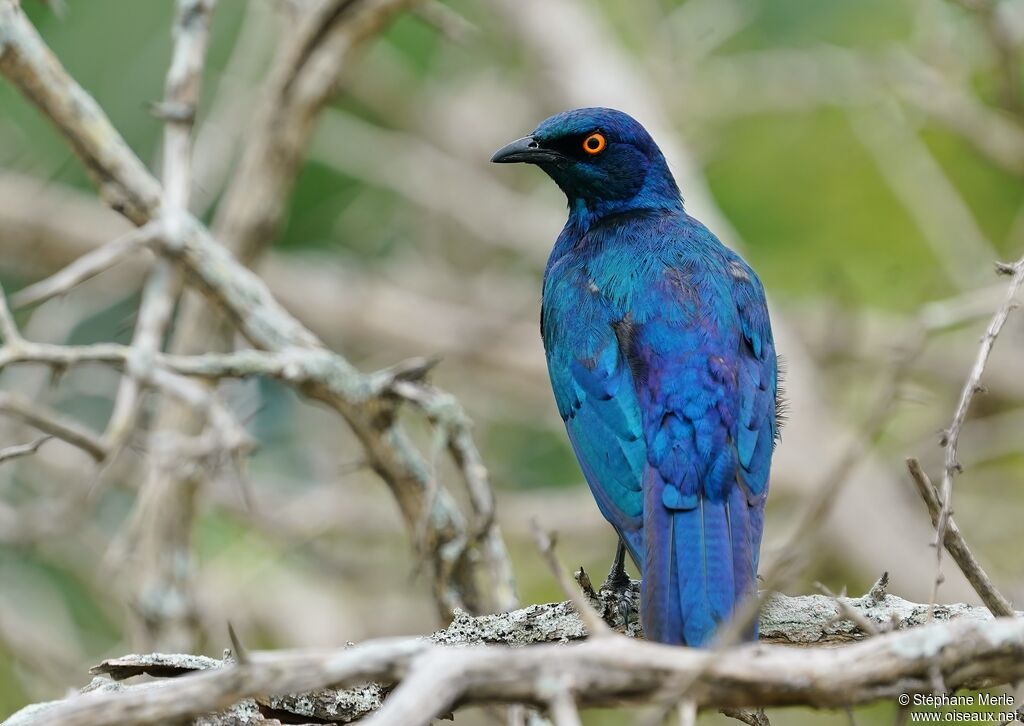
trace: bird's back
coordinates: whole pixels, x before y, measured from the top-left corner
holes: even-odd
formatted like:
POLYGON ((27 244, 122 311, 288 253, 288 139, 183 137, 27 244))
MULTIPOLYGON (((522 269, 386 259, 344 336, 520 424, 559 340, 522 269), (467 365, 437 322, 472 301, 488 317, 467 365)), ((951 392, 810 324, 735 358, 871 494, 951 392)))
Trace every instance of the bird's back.
POLYGON ((602 512, 622 536, 643 577, 641 616, 648 639, 705 646, 742 598, 754 593, 769 466, 776 430, 776 358, 761 284, 746 263, 682 210, 638 210, 612 216, 585 228, 569 223, 556 243, 545 276, 541 326, 555 398, 576 454, 602 512))

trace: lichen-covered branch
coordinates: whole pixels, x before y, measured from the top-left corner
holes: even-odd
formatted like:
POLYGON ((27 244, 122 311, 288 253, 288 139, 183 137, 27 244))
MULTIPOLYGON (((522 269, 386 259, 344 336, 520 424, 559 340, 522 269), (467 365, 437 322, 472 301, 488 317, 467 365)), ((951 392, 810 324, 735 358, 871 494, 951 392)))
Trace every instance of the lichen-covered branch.
MULTIPOLYGON (((461 612, 447 628, 425 638, 378 640, 335 651, 252 653, 243 666, 233 660, 184 655, 133 655, 106 661, 92 670, 99 676, 86 694, 63 701, 32 706, 9 719, 3 726, 25 726, 55 722, 78 726, 155 723, 202 714, 194 723, 208 726, 264 722, 262 713, 344 724, 376 711, 367 724, 424 724, 466 704, 520 702, 549 706, 552 684, 565 683, 579 706, 635 703, 668 696, 665 687, 694 678, 689 695, 702 708, 805 704, 823 708, 839 708, 915 691, 930 692, 936 671, 949 687, 996 685, 1024 677, 1024 619, 994 619, 986 609, 959 604, 939 606, 928 624, 928 604, 913 603, 875 588, 860 598, 774 595, 766 599, 761 618, 761 642, 716 653, 657 645, 622 636, 587 640, 584 624, 569 602, 535 605, 503 614, 473 617, 461 612), (842 614, 847 610, 890 631, 870 637, 842 614), (144 673, 160 681, 128 686, 121 682, 144 673)), ((591 602, 608 622, 623 630, 614 594, 603 590, 591 602)), ((635 622, 626 631, 637 635, 635 622)))

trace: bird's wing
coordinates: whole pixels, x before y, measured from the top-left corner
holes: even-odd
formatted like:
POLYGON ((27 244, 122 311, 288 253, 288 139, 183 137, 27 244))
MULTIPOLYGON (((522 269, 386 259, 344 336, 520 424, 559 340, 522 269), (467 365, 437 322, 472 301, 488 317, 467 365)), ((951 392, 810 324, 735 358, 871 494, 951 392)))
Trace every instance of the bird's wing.
POLYGON ((774 348, 761 284, 747 265, 726 249, 714 247, 714 253, 670 267, 649 292, 652 315, 635 328, 628 352, 644 420, 647 460, 644 476, 644 529, 646 550, 641 612, 648 638, 700 647, 709 643, 718 624, 728 620, 738 601, 756 591, 756 570, 775 429, 776 362, 774 348))
POLYGON ((558 288, 546 292, 546 305, 554 304, 553 297, 562 308, 575 311, 579 324, 570 326, 560 324, 556 332, 551 317, 542 323, 552 384, 557 406, 566 426, 569 438, 584 475, 603 515, 617 530, 636 564, 642 571, 644 552, 642 526, 643 495, 642 481, 646 458, 646 448, 642 433, 642 418, 628 362, 619 346, 618 337, 628 324, 597 295, 571 280, 558 288))
POLYGON ((767 498, 772 454, 779 435, 779 415, 780 401, 777 357, 763 290, 760 281, 743 261, 736 258, 729 262, 735 300, 743 337, 743 353, 740 357, 740 416, 736 423, 736 438, 740 469, 738 479, 750 505, 754 568, 756 576, 763 525, 764 506, 767 498))

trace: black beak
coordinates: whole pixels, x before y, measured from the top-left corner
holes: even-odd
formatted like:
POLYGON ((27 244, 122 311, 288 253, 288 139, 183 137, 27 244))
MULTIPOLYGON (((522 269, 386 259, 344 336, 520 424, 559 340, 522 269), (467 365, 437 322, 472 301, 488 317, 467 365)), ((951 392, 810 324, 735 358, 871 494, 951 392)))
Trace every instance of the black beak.
POLYGON ((531 163, 536 164, 556 161, 562 158, 560 154, 552 150, 543 148, 533 137, 528 136, 516 140, 499 149, 491 158, 492 163, 531 163))

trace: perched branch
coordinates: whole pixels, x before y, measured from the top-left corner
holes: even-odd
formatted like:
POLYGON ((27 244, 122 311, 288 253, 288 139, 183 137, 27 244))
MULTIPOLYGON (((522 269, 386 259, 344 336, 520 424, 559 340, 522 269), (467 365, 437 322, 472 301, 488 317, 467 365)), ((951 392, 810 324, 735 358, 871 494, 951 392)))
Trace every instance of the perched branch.
MULTIPOLYGON (((390 683, 434 688, 418 700, 421 710, 408 710, 412 694, 393 704, 389 698, 368 724, 425 724, 459 706, 515 701, 547 707, 557 691, 569 686, 580 707, 642 702, 664 694, 665 686, 697 677, 689 695, 702 708, 806 704, 824 708, 843 707, 908 693, 932 691, 932 671, 940 673, 949 688, 990 686, 1024 677, 1024 619, 992 619, 987 610, 963 605, 939 606, 933 623, 926 624, 929 607, 877 591, 858 598, 840 598, 845 605, 878 625, 892 623, 895 630, 866 639, 859 627, 842 618, 835 599, 819 595, 792 597, 778 594, 768 598, 761 620, 762 644, 735 647, 718 653, 658 645, 624 637, 600 638, 564 645, 585 638, 585 627, 570 602, 536 605, 504 614, 472 617, 460 612, 449 627, 425 639, 372 641, 338 651, 251 653, 247 665, 192 656, 170 655, 127 656, 104 662, 93 671, 121 680, 146 673, 171 680, 128 686, 94 684, 95 692, 24 710, 3 725, 22 726, 57 722, 74 726, 156 723, 221 710, 241 701, 230 713, 250 713, 250 723, 261 723, 253 698, 268 711, 327 721, 348 721, 378 709, 390 683), (830 645, 859 641, 840 648, 781 648, 773 644, 830 645), (349 691, 332 690, 362 683, 349 691)), ((593 604, 613 622, 619 609, 615 594, 604 590, 593 604)), ((196 721, 207 725, 233 723, 226 715, 223 720, 196 721)))

